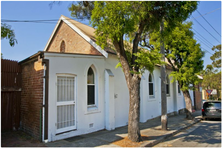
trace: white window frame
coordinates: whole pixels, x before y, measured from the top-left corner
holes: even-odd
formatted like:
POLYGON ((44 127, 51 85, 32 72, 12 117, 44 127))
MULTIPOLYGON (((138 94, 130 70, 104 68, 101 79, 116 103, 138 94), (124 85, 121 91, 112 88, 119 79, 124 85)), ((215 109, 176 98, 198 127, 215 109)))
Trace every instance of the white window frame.
POLYGON ((97 76, 97 72, 96 69, 94 65, 92 65, 87 69, 86 74, 86 92, 87 92, 86 94, 87 108, 88 111, 97 110, 98 108, 98 83, 97 78, 98 80, 97 76), (88 105, 88 85, 94 85, 94 92, 95 90, 94 94, 95 104, 91 105, 88 105), (94 84, 89 84, 87 83, 88 77, 88 72, 89 68, 92 68, 94 75, 94 84))
POLYGON ((76 102, 77 98, 76 100, 77 96, 77 76, 74 74, 56 74, 56 118, 55 122, 56 120, 56 134, 64 132, 73 130, 77 129, 77 107, 76 102), (66 101, 60 102, 57 101, 58 95, 57 97, 58 93, 57 95, 58 87, 57 89, 58 81, 58 77, 70 77, 74 78, 74 100, 70 101, 66 101), (58 106, 69 105, 71 105, 74 104, 74 115, 75 125, 73 126, 71 126, 63 128, 57 129, 57 113, 58 109, 57 111, 58 107, 57 109, 58 106))
POLYGON ((148 92, 149 98, 155 98, 155 87, 154 78, 153 74, 149 73, 148 76, 148 92), (149 88, 149 84, 152 83, 153 83, 153 95, 150 95, 149 88), (152 82, 149 82, 149 77, 151 74, 152 82))

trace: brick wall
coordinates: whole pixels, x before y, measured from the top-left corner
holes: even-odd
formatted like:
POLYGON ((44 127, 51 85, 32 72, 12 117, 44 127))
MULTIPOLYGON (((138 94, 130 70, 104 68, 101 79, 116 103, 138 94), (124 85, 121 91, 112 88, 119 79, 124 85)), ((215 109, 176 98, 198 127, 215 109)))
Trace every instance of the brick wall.
POLYGON ((56 32, 47 50, 47 51, 56 52, 60 52, 60 49, 62 41, 66 42, 65 43, 65 53, 73 53, 84 54, 99 55, 103 55, 100 53, 91 45, 85 40, 77 33, 65 23, 63 22, 62 21, 56 32))
POLYGON ((42 105, 43 95, 43 67, 41 62, 35 61, 34 63, 33 61, 22 65, 22 83, 21 104, 21 126, 22 130, 23 130, 32 136, 36 139, 41 140, 41 130, 40 132, 41 124, 40 122, 42 105))

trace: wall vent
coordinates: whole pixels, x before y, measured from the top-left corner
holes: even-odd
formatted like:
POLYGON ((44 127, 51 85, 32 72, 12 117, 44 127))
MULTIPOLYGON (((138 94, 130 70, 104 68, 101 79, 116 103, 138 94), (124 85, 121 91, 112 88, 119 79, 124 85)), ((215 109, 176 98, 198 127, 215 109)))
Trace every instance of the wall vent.
POLYGON ((89 128, 92 128, 93 127, 93 123, 91 123, 90 125, 89 123, 89 128))

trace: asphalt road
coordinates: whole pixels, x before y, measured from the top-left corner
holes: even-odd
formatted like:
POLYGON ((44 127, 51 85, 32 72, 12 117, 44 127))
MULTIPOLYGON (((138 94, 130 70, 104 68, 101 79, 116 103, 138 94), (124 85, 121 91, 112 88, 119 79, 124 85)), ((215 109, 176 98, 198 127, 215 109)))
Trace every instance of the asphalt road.
POLYGON ((202 121, 196 124, 188 129, 181 132, 170 138, 165 140, 165 141, 154 146, 155 147, 221 147, 221 120, 217 120, 213 119, 215 120, 210 120, 202 121))

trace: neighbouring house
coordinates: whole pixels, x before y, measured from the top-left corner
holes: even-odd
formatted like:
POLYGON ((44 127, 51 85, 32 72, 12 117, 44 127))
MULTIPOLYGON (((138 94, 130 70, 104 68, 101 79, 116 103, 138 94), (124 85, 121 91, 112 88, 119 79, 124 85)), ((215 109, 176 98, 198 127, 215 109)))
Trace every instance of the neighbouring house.
MULTIPOLYGON (((129 94, 124 75, 121 68, 115 68, 118 62, 118 59, 115 51, 108 49, 103 50, 96 44, 94 33, 95 29, 64 16, 61 16, 44 50, 37 53, 20 62, 22 69, 22 83, 21 110, 21 128, 33 136, 43 141, 53 141, 70 137, 89 133, 104 129, 109 130, 113 130, 118 127, 124 126, 128 124, 129 94)), ((140 121, 143 122, 161 115, 161 90, 160 67, 156 66, 154 72, 145 71, 142 77, 140 94, 141 98, 141 102, 140 121)), ((167 76, 167 113, 177 113, 185 108, 184 98, 180 90, 177 82, 170 83, 171 78, 167 76)), ((167 68, 167 75, 172 71, 167 68)), ((191 94, 193 105, 193 94, 191 94)))
MULTIPOLYGON (((202 82, 198 83, 200 84, 195 85, 195 90, 193 94, 194 96, 193 95, 194 101, 194 109, 197 110, 201 110, 202 108, 203 103, 202 100, 203 100, 202 97, 202 84, 201 86, 202 82)), ((203 80, 203 77, 199 75, 197 75, 199 79, 203 80)))

